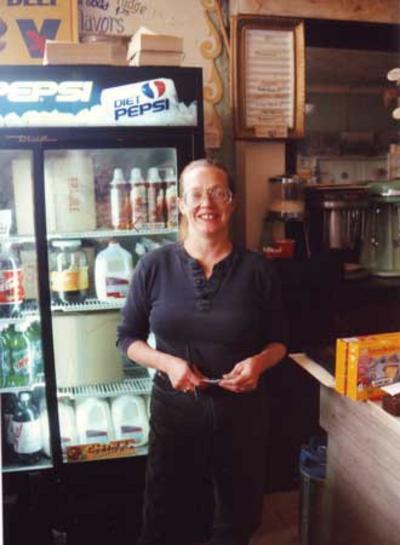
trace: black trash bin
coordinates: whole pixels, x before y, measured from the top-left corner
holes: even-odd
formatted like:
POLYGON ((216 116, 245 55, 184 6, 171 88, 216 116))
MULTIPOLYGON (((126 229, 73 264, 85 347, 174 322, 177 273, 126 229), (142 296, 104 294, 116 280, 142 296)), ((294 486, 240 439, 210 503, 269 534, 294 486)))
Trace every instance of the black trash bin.
POLYGON ((324 501, 326 469, 326 453, 327 449, 326 444, 317 439, 311 439, 309 443, 301 448, 299 461, 300 477, 300 493, 299 540, 299 545, 321 545, 325 541, 324 537, 326 529, 325 524, 324 501))

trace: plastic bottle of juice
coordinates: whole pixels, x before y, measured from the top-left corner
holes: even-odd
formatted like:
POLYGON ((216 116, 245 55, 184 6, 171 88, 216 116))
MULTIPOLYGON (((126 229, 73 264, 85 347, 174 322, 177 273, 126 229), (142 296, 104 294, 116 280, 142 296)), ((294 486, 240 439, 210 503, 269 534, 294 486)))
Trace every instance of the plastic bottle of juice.
POLYGON ((114 241, 110 241, 106 249, 102 250, 97 256, 95 262, 95 285, 97 298, 102 301, 122 300, 126 298, 133 269, 133 263, 132 256, 129 252, 122 248, 118 242, 114 241))
POLYGON ((143 179, 140 168, 131 168, 130 183, 131 185, 130 196, 132 215, 132 226, 136 229, 141 229, 147 222, 147 210, 148 206, 147 191, 147 185, 143 179))
POLYGON ((14 413, 12 421, 12 425, 14 445, 14 451, 19 462, 23 464, 34 464, 40 459, 42 448, 42 439, 39 412, 37 408, 33 403, 29 392, 22 392, 14 413))
POLYGON ((115 168, 113 174, 113 178, 110 185, 111 187, 110 191, 111 215, 112 226, 116 229, 131 229, 131 213, 130 198, 129 185, 125 180, 123 172, 121 168, 115 168))

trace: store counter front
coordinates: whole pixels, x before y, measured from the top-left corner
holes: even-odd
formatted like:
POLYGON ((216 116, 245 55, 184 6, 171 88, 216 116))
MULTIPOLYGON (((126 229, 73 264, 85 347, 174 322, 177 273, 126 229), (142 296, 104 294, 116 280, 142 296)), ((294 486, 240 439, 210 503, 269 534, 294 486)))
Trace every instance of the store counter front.
POLYGON ((382 409, 381 402, 363 401, 354 401, 334 391, 334 376, 312 359, 302 353, 290 354, 290 358, 320 383, 320 425, 328 434, 327 468, 324 518, 325 530, 323 540, 319 545, 400 545, 400 417, 393 416, 382 409))

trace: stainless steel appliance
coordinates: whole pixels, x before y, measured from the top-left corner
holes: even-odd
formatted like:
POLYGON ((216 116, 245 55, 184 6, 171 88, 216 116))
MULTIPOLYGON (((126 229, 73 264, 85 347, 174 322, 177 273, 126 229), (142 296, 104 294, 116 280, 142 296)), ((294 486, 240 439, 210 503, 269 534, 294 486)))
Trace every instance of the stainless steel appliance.
POLYGON ((400 181, 394 181, 390 182, 383 182, 370 184, 367 188, 369 196, 369 205, 367 215, 365 234, 362 247, 361 258, 361 262, 364 267, 374 275, 383 276, 400 276, 400 181))
POLYGON ((368 205, 367 193, 364 186, 334 185, 318 185, 305 187, 305 219, 311 254, 335 253, 346 263, 358 263, 362 238, 364 230, 366 210, 368 205))

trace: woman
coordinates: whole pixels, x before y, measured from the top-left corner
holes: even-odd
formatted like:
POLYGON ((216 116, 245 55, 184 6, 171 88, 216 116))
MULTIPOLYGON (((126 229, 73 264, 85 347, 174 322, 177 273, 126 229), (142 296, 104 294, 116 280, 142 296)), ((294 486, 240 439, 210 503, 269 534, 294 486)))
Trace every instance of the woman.
POLYGON ((247 545, 260 520, 266 460, 267 417, 261 376, 284 357, 285 351, 285 336, 279 289, 268 262, 261 255, 234 247, 230 237, 229 224, 235 205, 226 169, 207 160, 196 160, 185 167, 180 178, 180 210, 184 224, 183 241, 160 248, 144 256, 136 268, 118 332, 118 344, 131 360, 156 370, 151 403, 151 427, 147 468, 143 528, 139 545, 188 545, 207 539, 211 545, 247 545), (146 341, 150 330, 155 333, 158 348, 152 349, 146 341))

